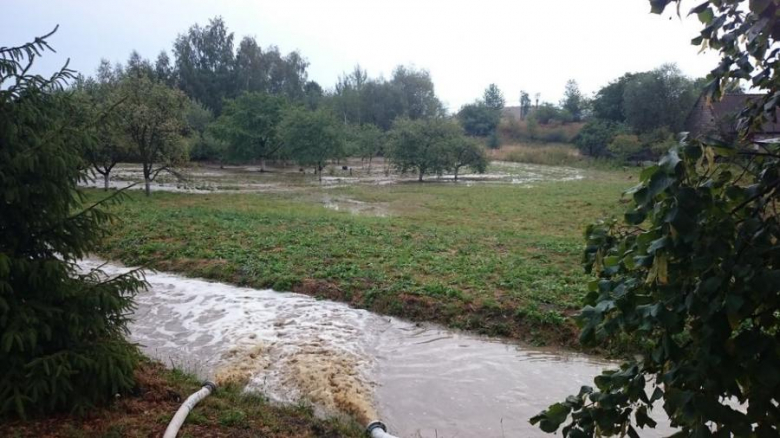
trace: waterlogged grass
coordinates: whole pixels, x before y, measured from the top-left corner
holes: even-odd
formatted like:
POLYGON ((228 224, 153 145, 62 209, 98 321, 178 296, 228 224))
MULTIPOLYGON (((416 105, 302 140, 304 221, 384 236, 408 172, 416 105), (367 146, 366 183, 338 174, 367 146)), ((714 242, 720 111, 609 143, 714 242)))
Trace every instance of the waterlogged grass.
POLYGON ((343 301, 379 312, 417 320, 436 321, 458 328, 528 339, 540 343, 574 344, 576 331, 569 318, 580 306, 587 280, 579 264, 583 227, 597 218, 620 213, 620 193, 632 184, 630 173, 585 171, 586 178, 579 181, 536 183, 531 187, 505 185, 405 184, 386 186, 360 186, 292 193, 199 195, 156 193, 149 199, 135 193, 115 211, 122 219, 106 242, 104 255, 131 265, 141 265, 243 285, 295 291, 343 301), (323 195, 381 204, 389 217, 370 217, 325 209, 321 201, 323 195))

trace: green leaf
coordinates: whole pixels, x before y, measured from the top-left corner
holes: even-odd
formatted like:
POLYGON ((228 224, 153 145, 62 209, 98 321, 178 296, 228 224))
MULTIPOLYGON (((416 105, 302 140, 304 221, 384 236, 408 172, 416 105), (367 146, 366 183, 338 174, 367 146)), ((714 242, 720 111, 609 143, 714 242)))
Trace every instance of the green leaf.
POLYGON ((550 433, 554 432, 559 428, 561 424, 565 422, 571 410, 571 408, 562 403, 557 403, 552 405, 545 411, 538 415, 531 418, 530 420, 531 424, 539 424, 540 429, 545 432, 550 433))

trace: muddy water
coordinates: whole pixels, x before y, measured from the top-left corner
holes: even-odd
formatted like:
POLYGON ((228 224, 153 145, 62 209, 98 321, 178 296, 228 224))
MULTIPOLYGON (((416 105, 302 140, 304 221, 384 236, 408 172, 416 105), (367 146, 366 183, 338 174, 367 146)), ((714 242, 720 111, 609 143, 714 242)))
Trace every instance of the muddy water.
MULTIPOLYGON (((244 192, 248 193, 283 192, 308 189, 314 186, 329 189, 359 185, 385 185, 416 182, 418 176, 411 174, 398 174, 394 172, 385 172, 379 167, 369 173, 364 164, 354 160, 347 166, 350 170, 342 170, 341 166, 329 166, 321 179, 309 172, 302 174, 294 168, 275 168, 268 172, 259 172, 259 168, 251 166, 196 167, 181 169, 179 173, 186 179, 179 180, 171 175, 161 174, 151 185, 151 191, 181 192, 196 194, 244 192)), ((520 163, 495 161, 490 164, 487 174, 462 173, 459 177, 459 183, 468 186, 480 184, 506 184, 526 186, 544 181, 571 181, 585 178, 583 172, 579 169, 557 166, 548 166, 520 163)), ((112 172, 108 187, 116 189, 124 188, 134 183, 133 189, 140 190, 144 188, 143 176, 138 165, 120 164, 112 172)), ((429 182, 454 183, 454 175, 429 176, 425 179, 429 182)), ((102 188, 104 183, 101 176, 81 183, 84 187, 102 188)), ((346 208, 351 211, 355 206, 346 208)))
MULTIPOLYGON (((611 363, 585 356, 523 347, 515 344, 445 330, 433 325, 420 325, 297 294, 242 288, 169 274, 147 272, 150 289, 139 294, 130 336, 146 353, 166 363, 223 383, 234 382, 265 393, 270 399, 281 402, 307 402, 323 415, 349 414, 364 422, 379 417, 389 425, 392 433, 405 437, 545 437, 526 420, 579 388, 611 363)), ((123 272, 127 269, 110 263, 101 269, 110 276, 123 272)), ((103 262, 90 258, 81 262, 82 269, 93 269, 103 262)), ((641 436, 662 436, 656 431, 641 436)))

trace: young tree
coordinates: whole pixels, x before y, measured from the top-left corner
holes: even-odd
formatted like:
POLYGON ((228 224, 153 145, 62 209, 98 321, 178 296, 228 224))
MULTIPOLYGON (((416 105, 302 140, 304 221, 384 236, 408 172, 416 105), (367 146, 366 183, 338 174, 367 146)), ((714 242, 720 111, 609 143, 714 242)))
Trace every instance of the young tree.
POLYGON ((574 121, 580 121, 583 115, 585 103, 585 99, 580 90, 576 81, 574 79, 567 81, 565 88, 563 100, 562 100, 560 105, 562 109, 570 113, 574 121))
MULTIPOLYGON (((688 138, 640 175, 640 184, 629 191, 631 201, 623 220, 604 220, 586 228, 585 268, 595 276, 579 319, 582 326, 581 341, 586 345, 606 345, 618 339, 637 339, 636 352, 617 369, 606 371, 595 379, 596 387, 585 386, 577 393, 530 420, 551 433, 571 418, 562 431, 564 437, 619 436, 639 437, 637 429, 656 425, 647 415, 657 401, 678 431, 674 437, 774 437, 780 435, 778 399, 780 392, 780 256, 776 239, 780 234, 777 210, 780 194, 780 148, 771 142, 752 141, 767 121, 776 118, 780 93, 780 73, 777 50, 780 19, 776 2, 707 0, 692 9, 705 26, 693 44, 718 49, 723 60, 711 73, 708 96, 717 99, 731 77, 747 78, 763 93, 757 102, 748 102, 740 115, 740 136, 736 144, 714 143, 688 138)), ((651 0, 653 13, 661 13, 673 0, 651 0)))
POLYGON ((171 171, 178 164, 186 160, 187 151, 181 134, 186 125, 185 112, 187 98, 181 91, 172 89, 148 76, 135 76, 131 75, 123 80, 120 89, 125 100, 117 110, 122 126, 132 145, 137 160, 141 162, 145 186, 145 192, 148 197, 151 193, 151 183, 161 171, 171 171))
POLYGON ((258 159, 261 163, 261 171, 264 171, 264 161, 273 157, 278 153, 283 144, 280 140, 278 128, 282 118, 285 103, 283 98, 262 93, 245 93, 237 98, 226 102, 222 114, 210 128, 215 137, 228 144, 228 156, 235 160, 249 160, 258 159))
POLYGON ((384 151, 386 142, 385 135, 377 126, 370 124, 363 125, 354 127, 352 133, 352 140, 356 153, 363 159, 368 161, 368 166, 367 173, 371 174, 372 159, 384 151))
POLYGON ((454 139, 458 138, 462 133, 458 125, 449 121, 439 119, 427 120, 418 120, 400 119, 395 122, 390 135, 388 157, 396 168, 402 172, 413 170, 418 174, 418 181, 422 182, 425 174, 432 173, 441 173, 452 167, 453 157, 449 149, 454 139))
POLYGON ((490 84, 484 92, 482 100, 487 107, 499 113, 499 116, 505 105, 505 100, 503 94, 496 84, 490 84))
POLYGON ((475 140, 461 135, 451 139, 447 147, 448 151, 452 154, 451 162, 454 175, 454 180, 457 181, 460 169, 464 167, 468 167, 479 173, 484 173, 488 163, 487 156, 483 147, 475 140))
POLYGON ((65 67, 48 79, 28 73, 33 58, 50 49, 47 40, 52 32, 20 47, 0 47, 0 166, 0 312, 0 416, 4 418, 14 414, 21 416, 59 410, 83 412, 96 404, 106 403, 134 387, 133 372, 139 356, 135 346, 124 338, 135 292, 144 285, 138 272, 106 280, 95 272, 81 274, 75 262, 98 248, 113 219, 102 207, 104 201, 85 208, 85 198, 77 183, 87 177, 88 168, 82 159, 84 145, 93 142, 70 92, 61 92, 65 82, 73 78, 73 72, 65 67))
POLYGON ((283 143, 289 150, 289 155, 302 165, 311 165, 315 168, 321 182, 322 172, 328 160, 339 158, 343 155, 344 145, 343 135, 341 131, 341 125, 332 113, 325 110, 309 111, 302 108, 295 107, 286 111, 282 120, 280 127, 281 138, 283 143))
POLYGON ((522 120, 525 120, 529 114, 531 109, 531 100, 529 95, 526 91, 521 91, 520 98, 520 115, 522 120))

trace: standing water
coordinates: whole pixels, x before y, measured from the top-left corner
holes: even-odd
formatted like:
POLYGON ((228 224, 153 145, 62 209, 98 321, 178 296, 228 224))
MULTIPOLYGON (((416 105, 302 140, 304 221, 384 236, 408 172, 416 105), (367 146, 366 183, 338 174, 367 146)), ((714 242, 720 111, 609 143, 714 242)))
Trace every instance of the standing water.
MULTIPOLYGON (((586 356, 532 348, 488 338, 454 332, 429 324, 420 325, 352 308, 342 303, 319 300, 303 295, 245 288, 163 273, 146 272, 150 288, 138 295, 134 320, 130 326, 132 340, 140 344, 145 353, 161 361, 223 384, 230 382, 246 385, 247 390, 258 390, 277 402, 308 402, 322 415, 351 415, 364 423, 379 418, 390 426, 390 431, 402 437, 516 437, 547 436, 528 423, 528 419, 550 404, 564 399, 612 363, 586 356)), ((129 269, 108 263, 101 268, 107 275, 117 275, 129 269)), ((102 265, 103 261, 88 259, 79 264, 87 271, 102 265)), ((641 436, 661 436, 660 431, 644 431, 641 436)))

